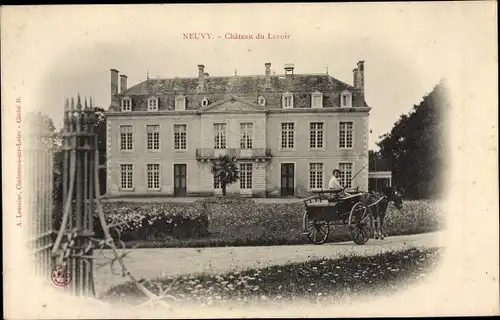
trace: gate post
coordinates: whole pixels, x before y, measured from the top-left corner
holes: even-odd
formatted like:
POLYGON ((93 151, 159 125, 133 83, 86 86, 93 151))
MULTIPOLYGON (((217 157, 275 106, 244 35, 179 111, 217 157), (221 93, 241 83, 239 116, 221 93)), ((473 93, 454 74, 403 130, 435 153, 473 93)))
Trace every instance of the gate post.
MULTIPOLYGON (((66 288, 72 294, 78 296, 87 296, 94 295, 93 280, 93 265, 92 261, 93 251, 93 245, 90 238, 94 235, 93 222, 95 190, 94 186, 95 178, 95 153, 97 146, 97 137, 94 127, 96 121, 93 105, 88 106, 86 97, 83 107, 79 94, 75 105, 73 97, 70 104, 66 98, 64 115, 63 140, 64 159, 63 164, 63 198, 64 210, 70 209, 62 214, 68 215, 65 231, 65 244, 61 246, 63 251, 55 254, 58 266, 63 260, 70 273, 71 279, 66 288)), ((56 245, 59 244, 56 239, 56 245)))

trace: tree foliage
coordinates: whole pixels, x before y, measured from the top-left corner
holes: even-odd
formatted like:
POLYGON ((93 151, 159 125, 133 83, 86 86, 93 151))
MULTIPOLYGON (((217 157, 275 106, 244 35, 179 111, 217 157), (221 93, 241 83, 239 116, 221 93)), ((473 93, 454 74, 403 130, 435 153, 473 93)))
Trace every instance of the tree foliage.
MULTIPOLYGON (((446 152, 444 144, 444 130, 445 126, 444 115, 445 111, 448 106, 445 84, 442 80, 430 93, 423 97, 422 101, 408 114, 403 114, 388 134, 384 135, 378 145, 380 149, 379 152, 372 152, 372 158, 379 161, 375 162, 391 170, 393 177, 393 183, 404 188, 406 197, 415 199, 435 197, 441 194, 443 163, 446 152)), ((377 166, 377 171, 382 169, 377 166)), ((371 163, 372 167, 376 164, 371 163)))
POLYGON ((216 158, 211 160, 211 166, 212 172, 216 181, 220 181, 223 196, 227 196, 226 195, 227 186, 235 182, 239 179, 239 172, 236 161, 236 158, 226 154, 227 155, 222 155, 216 158))

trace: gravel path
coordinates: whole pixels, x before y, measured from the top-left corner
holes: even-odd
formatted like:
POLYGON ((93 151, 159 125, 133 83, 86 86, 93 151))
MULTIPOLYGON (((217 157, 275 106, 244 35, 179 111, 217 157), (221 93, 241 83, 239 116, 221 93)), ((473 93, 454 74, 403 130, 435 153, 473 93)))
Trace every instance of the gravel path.
MULTIPOLYGON (((319 245, 262 246, 258 247, 230 247, 208 248, 172 248, 134 249, 124 260, 127 267, 137 279, 145 278, 152 279, 165 276, 177 276, 201 273, 218 274, 236 270, 264 267, 271 265, 281 265, 290 262, 301 262, 313 259, 326 258, 338 258, 352 254, 368 256, 382 252, 400 250, 410 247, 434 247, 439 246, 439 236, 442 232, 390 237, 383 240, 370 239, 367 244, 360 246, 356 245, 352 242, 330 243, 319 245)), ((109 265, 96 270, 96 290, 97 294, 103 293, 111 287, 128 281, 127 277, 112 274, 109 265)), ((96 254, 96 263, 102 262, 102 255, 96 254)), ((112 257, 112 252, 107 250, 102 253, 108 257, 112 257)), ((119 271, 119 265, 115 265, 115 272, 119 271)))

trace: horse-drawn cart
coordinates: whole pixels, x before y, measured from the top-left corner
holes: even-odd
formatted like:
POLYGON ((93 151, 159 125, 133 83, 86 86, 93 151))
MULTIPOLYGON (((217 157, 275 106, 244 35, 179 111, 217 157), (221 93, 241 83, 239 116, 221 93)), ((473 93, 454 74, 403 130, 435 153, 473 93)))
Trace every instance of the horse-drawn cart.
POLYGON ((334 231, 336 227, 348 227, 352 240, 359 245, 365 244, 369 239, 371 235, 371 217, 368 209, 362 200, 364 193, 360 192, 355 192, 344 197, 332 200, 332 196, 333 192, 329 190, 315 192, 313 196, 303 199, 306 207, 303 219, 304 234, 315 244, 323 244, 327 239, 332 225, 334 231))

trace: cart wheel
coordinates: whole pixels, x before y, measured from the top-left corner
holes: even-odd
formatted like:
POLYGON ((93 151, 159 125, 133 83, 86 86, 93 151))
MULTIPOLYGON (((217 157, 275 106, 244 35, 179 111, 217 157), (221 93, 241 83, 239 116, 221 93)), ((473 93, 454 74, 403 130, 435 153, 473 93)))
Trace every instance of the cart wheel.
POLYGON ((357 202, 352 208, 350 213, 349 220, 349 229, 351 233, 352 238, 355 244, 362 245, 366 243, 369 240, 371 232, 371 216, 368 212, 368 208, 361 202, 357 202))
POLYGON ((309 239, 313 243, 319 245, 324 243, 328 237, 329 233, 329 225, 327 221, 310 220, 308 219, 307 212, 305 212, 303 218, 303 227, 304 233, 309 239))

